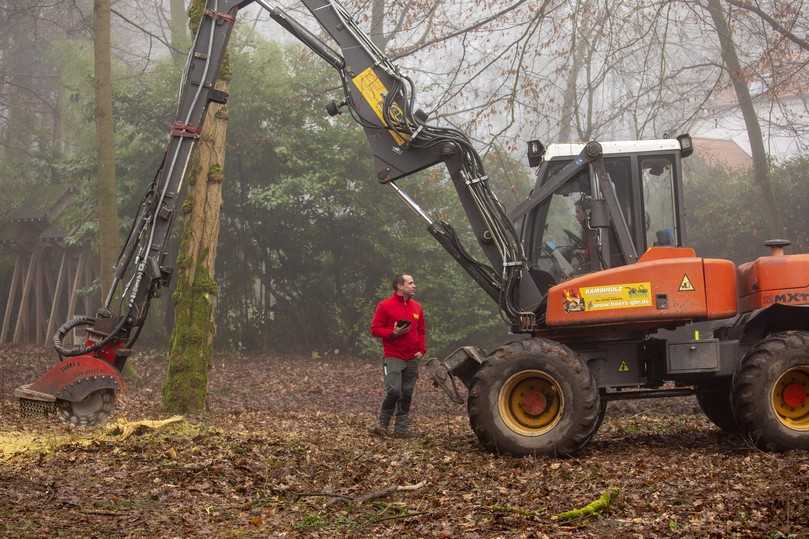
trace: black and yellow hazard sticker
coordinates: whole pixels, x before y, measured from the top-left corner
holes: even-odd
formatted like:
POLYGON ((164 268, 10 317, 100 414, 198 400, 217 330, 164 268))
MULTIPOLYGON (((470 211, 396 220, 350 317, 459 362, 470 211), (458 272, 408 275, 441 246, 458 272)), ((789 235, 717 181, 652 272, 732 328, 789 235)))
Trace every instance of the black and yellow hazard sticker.
POLYGON ((695 291, 695 288, 688 276, 685 273, 682 279, 678 290, 682 292, 689 291, 695 291))
POLYGON ((618 368, 618 372, 629 372, 630 370, 629 366, 626 360, 622 360, 619 365, 618 368))
MULTIPOLYGON (((365 100, 381 122, 383 126, 387 127, 384 119, 383 108, 387 89, 374 71, 372 67, 368 67, 363 71, 352 79, 353 82, 365 100)), ((394 103, 391 107, 390 113, 391 117, 394 121, 400 121, 404 115, 402 110, 398 103, 394 103)), ((407 141, 403 135, 389 128, 389 132, 397 145, 402 145, 407 141)))

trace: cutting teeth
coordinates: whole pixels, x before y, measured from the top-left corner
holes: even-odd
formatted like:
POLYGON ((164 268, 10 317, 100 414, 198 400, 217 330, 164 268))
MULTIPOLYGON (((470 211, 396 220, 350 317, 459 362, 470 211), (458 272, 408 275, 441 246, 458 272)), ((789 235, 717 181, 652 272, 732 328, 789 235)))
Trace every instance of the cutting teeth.
POLYGON ((99 425, 104 423, 112 413, 115 403, 115 394, 113 390, 106 389, 93 392, 81 401, 77 402, 73 402, 58 400, 56 406, 59 418, 64 422, 79 427, 90 427, 99 425))
POLYGON ((56 412, 55 402, 51 402, 20 398, 20 405, 21 413, 26 416, 47 416, 56 412))

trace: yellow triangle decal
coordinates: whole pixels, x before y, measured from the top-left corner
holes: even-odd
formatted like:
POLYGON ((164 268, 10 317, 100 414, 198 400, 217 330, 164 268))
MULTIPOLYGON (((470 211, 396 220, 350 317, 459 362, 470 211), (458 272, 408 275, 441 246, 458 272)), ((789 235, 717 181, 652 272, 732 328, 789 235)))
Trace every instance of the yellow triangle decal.
POLYGON ((695 288, 687 275, 688 274, 684 274, 679 287, 679 291, 695 291, 695 288))
POLYGON ((619 365, 618 370, 618 372, 629 372, 630 370, 628 363, 624 360, 622 360, 619 365))

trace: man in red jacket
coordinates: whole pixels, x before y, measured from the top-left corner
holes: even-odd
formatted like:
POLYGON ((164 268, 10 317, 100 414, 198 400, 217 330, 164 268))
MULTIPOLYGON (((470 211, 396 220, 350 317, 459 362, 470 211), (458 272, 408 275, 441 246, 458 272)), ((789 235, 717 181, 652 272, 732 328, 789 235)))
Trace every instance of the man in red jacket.
POLYGON ((386 435, 391 420, 395 414, 394 437, 412 437, 409 422, 409 412, 413 392, 418 375, 419 360, 426 351, 424 314, 422 308, 413 298, 416 288, 413 277, 408 274, 398 274, 393 281, 393 295, 378 303, 371 325, 371 333, 382 340, 384 358, 383 362, 385 394, 374 433, 380 435, 386 435))

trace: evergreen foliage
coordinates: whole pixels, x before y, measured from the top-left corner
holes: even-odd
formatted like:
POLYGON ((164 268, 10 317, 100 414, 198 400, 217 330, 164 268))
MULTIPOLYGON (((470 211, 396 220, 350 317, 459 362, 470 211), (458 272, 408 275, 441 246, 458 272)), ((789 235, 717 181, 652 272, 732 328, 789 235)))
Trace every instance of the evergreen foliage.
MULTIPOLYGON (((728 170, 701 160, 696 156, 686 160, 684 192, 688 243, 696 249, 698 255, 715 258, 728 258, 739 264, 769 254, 769 249, 764 246, 764 242, 769 239, 767 211, 763 211, 759 193, 752 180, 752 171, 728 170)), ((807 209, 809 205, 809 194, 805 188, 809 166, 809 157, 801 157, 771 167, 770 176, 777 207, 781 214, 785 229, 785 237, 792 242, 786 253, 806 252, 809 247, 809 231, 807 227, 807 209)))

